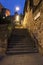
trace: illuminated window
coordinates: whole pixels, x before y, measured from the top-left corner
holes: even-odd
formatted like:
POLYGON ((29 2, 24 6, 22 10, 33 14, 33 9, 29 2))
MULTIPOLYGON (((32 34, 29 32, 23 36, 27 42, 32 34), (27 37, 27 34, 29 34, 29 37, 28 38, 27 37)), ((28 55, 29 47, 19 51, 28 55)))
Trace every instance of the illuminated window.
POLYGON ((10 16, 10 11, 8 10, 7 9, 5 13, 6 17, 9 16, 10 16))

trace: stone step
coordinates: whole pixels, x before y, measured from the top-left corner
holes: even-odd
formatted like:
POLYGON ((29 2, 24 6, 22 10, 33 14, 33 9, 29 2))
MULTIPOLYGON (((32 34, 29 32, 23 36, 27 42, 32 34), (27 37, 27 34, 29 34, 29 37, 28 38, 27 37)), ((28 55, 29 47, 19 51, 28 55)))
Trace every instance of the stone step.
POLYGON ((22 52, 37 52, 36 49, 37 51, 36 45, 33 39, 32 39, 30 34, 27 29, 15 29, 12 33, 8 41, 8 46, 7 53, 10 53, 19 52, 17 53, 22 52))
POLYGON ((11 48, 7 49, 7 53, 8 53, 12 52, 10 53, 14 52, 12 53, 16 52, 20 53, 18 52, 25 52, 23 51, 27 52, 25 51, 30 52, 35 52, 33 53, 37 52, 36 53, 39 51, 35 48, 30 48, 32 47, 25 48, 27 47, 23 48, 19 48, 15 47, 17 48, 11 48))

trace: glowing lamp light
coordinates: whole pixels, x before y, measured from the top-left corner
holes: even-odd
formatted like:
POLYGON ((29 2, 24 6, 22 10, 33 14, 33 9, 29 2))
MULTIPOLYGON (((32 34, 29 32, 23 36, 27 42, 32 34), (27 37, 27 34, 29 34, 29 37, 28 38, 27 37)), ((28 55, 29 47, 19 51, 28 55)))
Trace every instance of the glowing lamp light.
POLYGON ((14 9, 17 11, 21 10, 20 9, 20 7, 18 6, 14 9))
POLYGON ((38 12, 34 18, 34 20, 37 20, 40 16, 40 12, 38 12))

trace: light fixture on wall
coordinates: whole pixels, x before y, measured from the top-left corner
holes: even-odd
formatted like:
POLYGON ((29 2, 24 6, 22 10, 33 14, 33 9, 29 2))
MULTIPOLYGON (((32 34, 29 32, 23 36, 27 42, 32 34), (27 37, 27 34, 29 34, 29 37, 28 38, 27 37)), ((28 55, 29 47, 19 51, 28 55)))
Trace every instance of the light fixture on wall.
POLYGON ((37 20, 40 16, 40 12, 38 12, 34 18, 34 20, 37 20))

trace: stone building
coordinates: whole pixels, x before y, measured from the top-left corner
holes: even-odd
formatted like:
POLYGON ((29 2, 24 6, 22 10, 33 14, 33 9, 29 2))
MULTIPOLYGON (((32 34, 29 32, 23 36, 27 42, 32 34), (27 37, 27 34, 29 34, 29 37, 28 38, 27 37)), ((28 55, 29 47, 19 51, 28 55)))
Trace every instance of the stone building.
POLYGON ((0 14, 1 12, 3 7, 1 3, 0 4, 0 14))
POLYGON ((5 17, 10 16, 10 10, 7 9, 2 6, 2 4, 0 4, 0 56, 6 55, 5 54, 7 46, 7 42, 8 34, 8 27, 7 20, 5 20, 5 17))
MULTIPOLYGON (((38 41, 38 48, 40 53, 41 52, 43 54, 43 1, 42 0, 40 0, 40 3, 39 0, 33 0, 33 4, 31 4, 32 2, 31 0, 30 1, 29 0, 27 0, 27 2, 26 3, 27 5, 25 5, 26 6, 26 9, 25 9, 25 16, 24 15, 23 26, 24 26, 24 28, 27 28, 30 32, 32 36, 34 38, 35 42, 37 38, 37 41, 38 41), (29 3, 28 2, 29 2, 29 3), (31 2, 31 3, 30 2, 31 2), (29 3, 30 3, 30 4, 29 3), (34 4, 34 5, 33 5, 34 4), (35 37, 35 38, 34 37, 35 37)), ((37 42, 36 43, 37 44, 37 42)))
POLYGON ((0 3, 0 15, 3 16, 10 16, 10 10, 6 8, 0 3))

